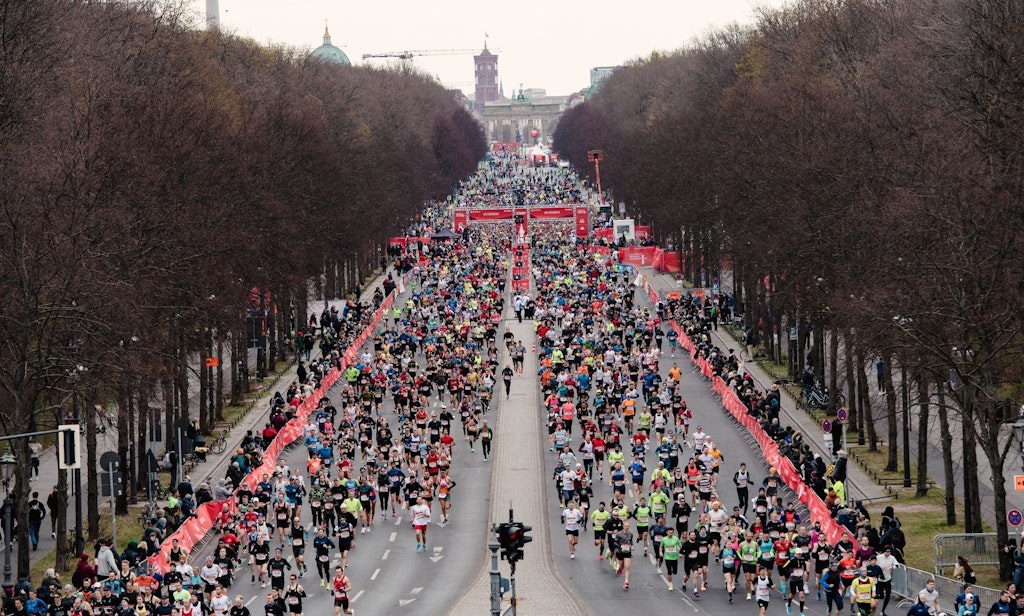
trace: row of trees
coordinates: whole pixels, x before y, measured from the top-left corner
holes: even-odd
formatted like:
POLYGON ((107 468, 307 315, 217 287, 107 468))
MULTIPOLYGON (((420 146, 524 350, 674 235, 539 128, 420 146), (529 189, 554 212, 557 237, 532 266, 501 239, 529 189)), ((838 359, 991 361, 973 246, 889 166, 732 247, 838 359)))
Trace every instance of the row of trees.
POLYGON ((835 389, 845 381, 870 448, 877 447, 876 421, 886 425, 889 469, 897 469, 898 412, 891 368, 882 377, 888 391, 884 409, 871 409, 864 372, 880 358, 904 371, 903 383, 912 383, 919 420, 919 491, 925 491, 929 407, 937 407, 944 445, 948 522, 957 524, 949 422, 958 417, 962 426, 966 532, 982 530, 976 451, 979 446, 991 468, 997 532, 1007 540, 1005 462, 1019 453, 1003 420, 1021 402, 1024 248, 1018 227, 1024 214, 1024 37, 1024 2, 1017 0, 801 0, 780 9, 760 11, 756 26, 721 30, 674 53, 654 55, 617 70, 592 99, 564 114, 555 135, 555 149, 581 170, 588 170, 586 150, 604 149, 603 182, 662 233, 662 242, 680 248, 687 279, 733 277, 739 306, 776 358, 788 355, 796 372, 809 361, 819 379, 835 389), (790 327, 797 329, 798 341, 784 350, 790 327))
MULTIPOLYGON (((95 477, 97 425, 111 418, 97 408, 113 408, 123 468, 144 469, 148 430, 158 421, 173 447, 172 424, 197 412, 189 407, 189 380, 220 387, 222 368, 196 369, 201 357, 222 355, 232 372, 235 403, 246 385, 249 316, 265 323, 271 346, 267 363, 285 356, 286 337, 303 323, 310 289, 329 299, 356 288, 377 263, 388 235, 407 225, 427 198, 440 198, 486 154, 481 126, 435 81, 417 73, 329 65, 294 49, 265 47, 244 39, 190 28, 195 18, 173 3, 71 0, 0 0, 0 347, 0 426, 6 434, 49 429, 70 417, 85 424, 89 474, 95 477), (163 409, 151 409, 151 400, 163 398, 163 409)), ((18 519, 27 520, 28 464, 19 464, 14 482, 18 519)), ((198 417, 206 430, 222 411, 220 396, 203 396, 198 417)), ((27 575, 29 564, 27 525, 19 526, 18 575, 27 575)), ((93 539, 99 531, 95 480, 88 495, 88 532, 93 539)), ((30 458, 26 439, 11 441, 19 462, 30 458)), ((62 471, 59 490, 66 508, 67 479, 62 471)))

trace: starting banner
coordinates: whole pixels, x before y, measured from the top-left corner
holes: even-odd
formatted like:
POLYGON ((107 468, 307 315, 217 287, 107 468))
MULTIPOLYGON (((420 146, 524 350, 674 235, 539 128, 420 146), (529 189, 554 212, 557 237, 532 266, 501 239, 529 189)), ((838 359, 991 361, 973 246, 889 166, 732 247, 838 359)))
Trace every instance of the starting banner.
POLYGON ((467 225, 468 221, 467 210, 454 209, 454 219, 453 230, 457 233, 462 233, 467 225))

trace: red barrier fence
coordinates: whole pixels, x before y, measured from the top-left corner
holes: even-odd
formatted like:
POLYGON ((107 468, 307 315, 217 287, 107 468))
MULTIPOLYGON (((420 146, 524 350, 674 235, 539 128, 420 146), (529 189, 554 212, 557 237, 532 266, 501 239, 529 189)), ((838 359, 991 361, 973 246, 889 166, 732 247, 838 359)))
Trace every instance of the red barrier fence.
MULTIPOLYGON (((394 290, 376 311, 370 322, 342 355, 340 367, 332 368, 325 376, 320 386, 300 404, 295 413, 295 417, 285 424, 263 454, 261 466, 250 471, 242 480, 235 493, 243 487, 252 491, 263 474, 273 475, 277 461, 285 448, 301 436, 309 414, 317 407, 320 401, 337 381, 345 369, 354 362, 360 350, 394 302, 395 296, 394 290)), ((216 524, 217 520, 226 503, 233 514, 236 510, 235 498, 206 503, 196 509, 195 515, 187 520, 173 533, 162 542, 160 551, 147 560, 155 572, 165 573, 169 569, 168 558, 173 539, 178 539, 179 544, 186 552, 190 552, 216 524)), ((409 285, 409 273, 403 277, 403 285, 409 285)))
MULTIPOLYGON (((694 343, 674 320, 670 324, 678 335, 679 344, 688 351, 691 358, 704 376, 711 379, 714 391, 720 395, 725 408, 755 439, 762 450, 762 454, 766 462, 775 468, 787 487, 796 494, 798 500, 807 507, 812 521, 820 521, 824 532, 830 543, 835 544, 844 536, 851 536, 848 530, 836 522, 820 497, 804 482, 790 459, 780 454, 777 443, 764 431, 732 388, 721 378, 713 374, 711 364, 702 357, 693 358, 694 343)), ((659 294, 648 284, 648 293, 655 302, 659 294)))

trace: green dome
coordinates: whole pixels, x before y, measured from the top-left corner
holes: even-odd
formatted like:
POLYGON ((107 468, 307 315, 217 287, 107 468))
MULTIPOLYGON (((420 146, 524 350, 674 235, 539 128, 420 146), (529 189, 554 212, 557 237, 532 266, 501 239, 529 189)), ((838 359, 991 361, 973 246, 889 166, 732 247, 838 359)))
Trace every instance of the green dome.
POLYGON ((313 50, 310 54, 311 57, 330 63, 344 65, 351 65, 349 58, 341 49, 331 44, 331 38, 329 32, 325 26, 323 45, 313 50))

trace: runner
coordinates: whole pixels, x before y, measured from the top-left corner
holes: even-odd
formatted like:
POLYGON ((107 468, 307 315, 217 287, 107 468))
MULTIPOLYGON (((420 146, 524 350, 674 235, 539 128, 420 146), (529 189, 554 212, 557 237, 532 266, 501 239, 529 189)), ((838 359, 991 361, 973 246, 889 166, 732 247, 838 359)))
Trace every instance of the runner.
POLYGON ((417 543, 417 551, 427 551, 426 539, 427 535, 427 528, 430 522, 431 513, 424 497, 417 498, 416 504, 410 508, 410 518, 415 532, 417 543))
POLYGON ((562 514, 562 520, 564 524, 569 549, 570 559, 575 559, 575 551, 579 536, 580 524, 581 520, 585 519, 585 515, 577 508, 574 501, 569 501, 566 508, 562 514))
POLYGON ((331 582, 331 586, 333 595, 334 609, 335 616, 339 616, 343 613, 349 615, 354 615, 354 610, 350 606, 349 594, 352 587, 349 578, 345 575, 342 567, 336 565, 334 577, 331 582))
POLYGON ((765 616, 771 597, 771 591, 774 587, 774 583, 771 578, 768 570, 764 567, 760 567, 754 583, 755 591, 755 597, 759 610, 759 616, 765 616))

